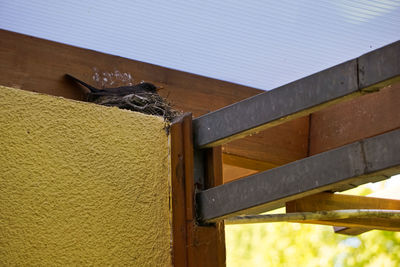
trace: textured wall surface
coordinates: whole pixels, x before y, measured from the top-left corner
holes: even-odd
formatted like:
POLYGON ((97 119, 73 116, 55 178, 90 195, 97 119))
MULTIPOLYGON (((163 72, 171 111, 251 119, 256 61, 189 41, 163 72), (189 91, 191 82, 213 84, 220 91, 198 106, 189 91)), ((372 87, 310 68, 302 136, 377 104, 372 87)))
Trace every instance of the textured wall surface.
POLYGON ((169 146, 162 119, 137 113, 23 91, 0 86, 0 265, 98 265, 163 266, 170 265, 170 243, 171 233, 169 209, 169 185, 170 173, 169 146))

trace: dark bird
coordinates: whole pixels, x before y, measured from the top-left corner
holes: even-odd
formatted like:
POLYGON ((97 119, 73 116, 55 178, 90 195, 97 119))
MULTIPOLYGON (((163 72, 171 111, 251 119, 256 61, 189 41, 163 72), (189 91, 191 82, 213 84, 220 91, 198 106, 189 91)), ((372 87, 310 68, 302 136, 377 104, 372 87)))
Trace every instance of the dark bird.
POLYGON ((105 96, 124 96, 132 94, 149 93, 157 94, 157 87, 150 83, 145 82, 131 86, 124 86, 113 88, 106 88, 102 90, 94 87, 68 74, 65 74, 66 77, 84 86, 90 90, 88 94, 88 100, 93 101, 100 97, 105 96))
POLYGON ((169 102, 157 93, 157 87, 150 83, 142 83, 132 86, 124 86, 113 88, 106 88, 101 90, 90 85, 66 73, 65 77, 89 89, 90 91, 87 95, 87 101, 96 103, 100 105, 117 107, 121 109, 126 109, 151 115, 162 116, 165 120, 170 122, 175 118, 182 114, 180 111, 174 110, 169 102))

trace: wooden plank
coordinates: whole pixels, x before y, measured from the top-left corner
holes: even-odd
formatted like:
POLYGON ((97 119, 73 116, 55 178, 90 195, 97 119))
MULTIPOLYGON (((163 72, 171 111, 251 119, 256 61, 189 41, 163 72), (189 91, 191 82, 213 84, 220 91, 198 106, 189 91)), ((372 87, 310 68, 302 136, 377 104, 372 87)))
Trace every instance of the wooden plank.
POLYGON ((372 218, 355 218, 349 219, 327 220, 310 220, 303 222, 306 223, 313 224, 317 224, 333 226, 359 229, 365 227, 371 229, 393 231, 400 231, 400 219, 384 218, 374 217, 372 218))
MULTIPOLYGON (((225 250, 224 227, 223 222, 216 224, 204 226, 199 226, 196 222, 194 200, 195 193, 193 171, 193 154, 192 131, 191 125, 192 119, 192 114, 186 114, 171 126, 171 152, 172 174, 172 200, 173 222, 173 262, 174 266, 225 266, 225 250)), ((206 186, 212 186, 222 184, 222 169, 221 148, 215 148, 207 153, 207 159, 206 186)))
MULTIPOLYGON (((340 194, 335 194, 327 192, 321 193, 292 201, 286 203, 286 212, 290 213, 297 212, 328 211, 332 210, 353 209, 366 209, 389 210, 400 210, 400 200, 371 197, 340 194)), ((337 233, 351 235, 357 235, 373 229, 367 227, 378 226, 378 229, 388 230, 388 227, 392 227, 391 230, 395 229, 393 222, 382 220, 378 225, 375 220, 366 219, 363 225, 363 220, 359 219, 348 219, 337 221, 325 220, 320 224, 336 226, 333 230, 337 233), (357 228, 353 228, 356 224, 357 228), (349 226, 353 226, 350 229, 349 226), (380 227, 386 227, 385 229, 380 227)), ((320 221, 312 221, 313 224, 318 224, 320 221)))
POLYGON ((390 176, 400 172, 400 129, 377 136, 363 140, 279 167, 200 192, 196 193, 198 218, 206 222, 218 221, 239 214, 251 214, 263 212, 280 207, 289 201, 328 190, 337 191, 342 191, 352 186, 356 186, 373 181, 383 180, 390 176))
POLYGON ((225 220, 226 224, 243 224, 256 223, 279 222, 289 222, 314 224, 331 225, 343 227, 368 227, 383 230, 396 231, 400 231, 400 210, 386 210, 364 209, 347 209, 345 210, 315 211, 316 212, 297 212, 278 214, 270 214, 246 215, 238 216, 225 220))
POLYGON ((348 227, 338 226, 334 226, 333 228, 335 233, 340 234, 354 236, 356 236, 374 229, 366 228, 360 228, 348 227))
MULTIPOLYGON (((400 186, 392 186, 375 192, 367 196, 370 197, 375 197, 389 199, 395 199, 400 200, 400 193, 399 195, 400 190, 400 186)), ((373 230, 374 229, 362 228, 358 228, 338 227, 333 227, 336 234, 337 233, 347 235, 358 235, 368 231, 373 230)))
POLYGON ((310 136, 310 155, 316 154, 357 141, 361 139, 371 137, 389 131, 400 128, 400 82, 382 89, 377 93, 365 95, 347 102, 340 103, 336 105, 317 112, 313 113, 311 117, 310 136))
POLYGON ((257 134, 233 141, 228 143, 223 146, 223 152, 230 155, 234 155, 249 159, 258 161, 261 167, 258 167, 250 161, 242 163, 242 162, 235 160, 234 165, 228 156, 224 156, 224 160, 228 164, 255 170, 264 170, 283 165, 293 161, 308 157, 309 120, 309 115, 268 129, 257 134), (259 161, 266 162, 263 164, 259 161))
MULTIPOLYGON (((70 73, 89 83, 101 88, 104 83, 95 79, 97 74, 100 78, 108 78, 119 73, 126 73, 132 75, 134 84, 143 80, 164 87, 159 93, 173 103, 176 108, 188 112, 192 112, 195 117, 199 116, 263 92, 257 89, 166 68, 146 63, 54 42, 7 31, 0 29, 0 84, 7 86, 80 100, 84 98, 83 92, 78 89, 76 85, 63 78, 65 73, 70 73)), ((303 120, 299 121, 277 130, 267 131, 254 137, 246 138, 245 142, 232 143, 225 149, 227 153, 251 159, 256 159, 260 156, 259 160, 281 165, 304 156, 304 142, 308 139, 303 129, 308 129, 303 120), (298 131, 303 131, 300 138, 298 138, 298 131)), ((113 86, 125 85, 115 80, 113 86)))
POLYGON ((184 162, 183 154, 184 155, 183 135, 182 122, 180 121, 173 124, 170 129, 171 137, 171 197, 172 223, 172 260, 174 266, 187 266, 188 258, 186 246, 187 242, 186 215, 187 211, 186 206, 186 192, 184 162))
POLYGON ((223 179, 224 183, 227 183, 244 177, 247 176, 257 173, 258 171, 253 170, 232 165, 224 164, 223 167, 223 179))
POLYGON ((223 161, 225 164, 235 166, 252 170, 257 171, 263 171, 274 168, 280 165, 274 164, 273 164, 263 161, 241 157, 234 154, 229 154, 225 153, 222 157, 223 161))
POLYGON ((178 109, 193 111, 195 117, 225 106, 262 92, 257 89, 187 73, 129 59, 71 46, 3 30, 0 30, 0 58, 2 63, 0 67, 0 84, 7 86, 80 100, 84 97, 74 84, 64 79, 64 74, 69 73, 91 84, 101 87, 102 83, 93 78, 96 73, 103 77, 108 77, 107 74, 128 73, 134 78, 134 82, 148 81, 164 88, 159 93, 169 98, 178 109))
POLYGON ((326 192, 321 193, 294 200, 286 203, 286 212, 302 212, 325 211, 333 210, 352 209, 377 209, 396 210, 400 210, 400 200, 371 197, 341 194, 337 194, 326 192))

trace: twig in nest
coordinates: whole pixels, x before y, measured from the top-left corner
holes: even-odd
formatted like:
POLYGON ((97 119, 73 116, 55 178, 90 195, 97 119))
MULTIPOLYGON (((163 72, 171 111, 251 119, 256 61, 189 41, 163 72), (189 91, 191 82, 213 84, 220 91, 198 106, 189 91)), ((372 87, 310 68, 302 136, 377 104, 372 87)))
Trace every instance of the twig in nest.
POLYGON ((159 116, 163 117, 165 121, 171 122, 175 118, 181 115, 182 112, 173 109, 170 103, 165 99, 156 93, 146 92, 141 92, 134 94, 130 94, 123 96, 105 96, 97 98, 94 102, 101 105, 110 106, 115 106, 122 109, 126 109, 143 113, 153 115, 159 116))

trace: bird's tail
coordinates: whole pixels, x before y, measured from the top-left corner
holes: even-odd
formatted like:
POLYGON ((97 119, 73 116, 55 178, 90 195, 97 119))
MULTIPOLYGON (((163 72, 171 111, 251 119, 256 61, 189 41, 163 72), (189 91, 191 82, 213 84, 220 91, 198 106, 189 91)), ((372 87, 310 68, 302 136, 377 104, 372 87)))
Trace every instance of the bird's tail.
POLYGON ((98 89, 78 79, 69 74, 65 74, 65 78, 66 77, 73 80, 74 81, 86 87, 93 93, 101 91, 101 90, 98 89))

